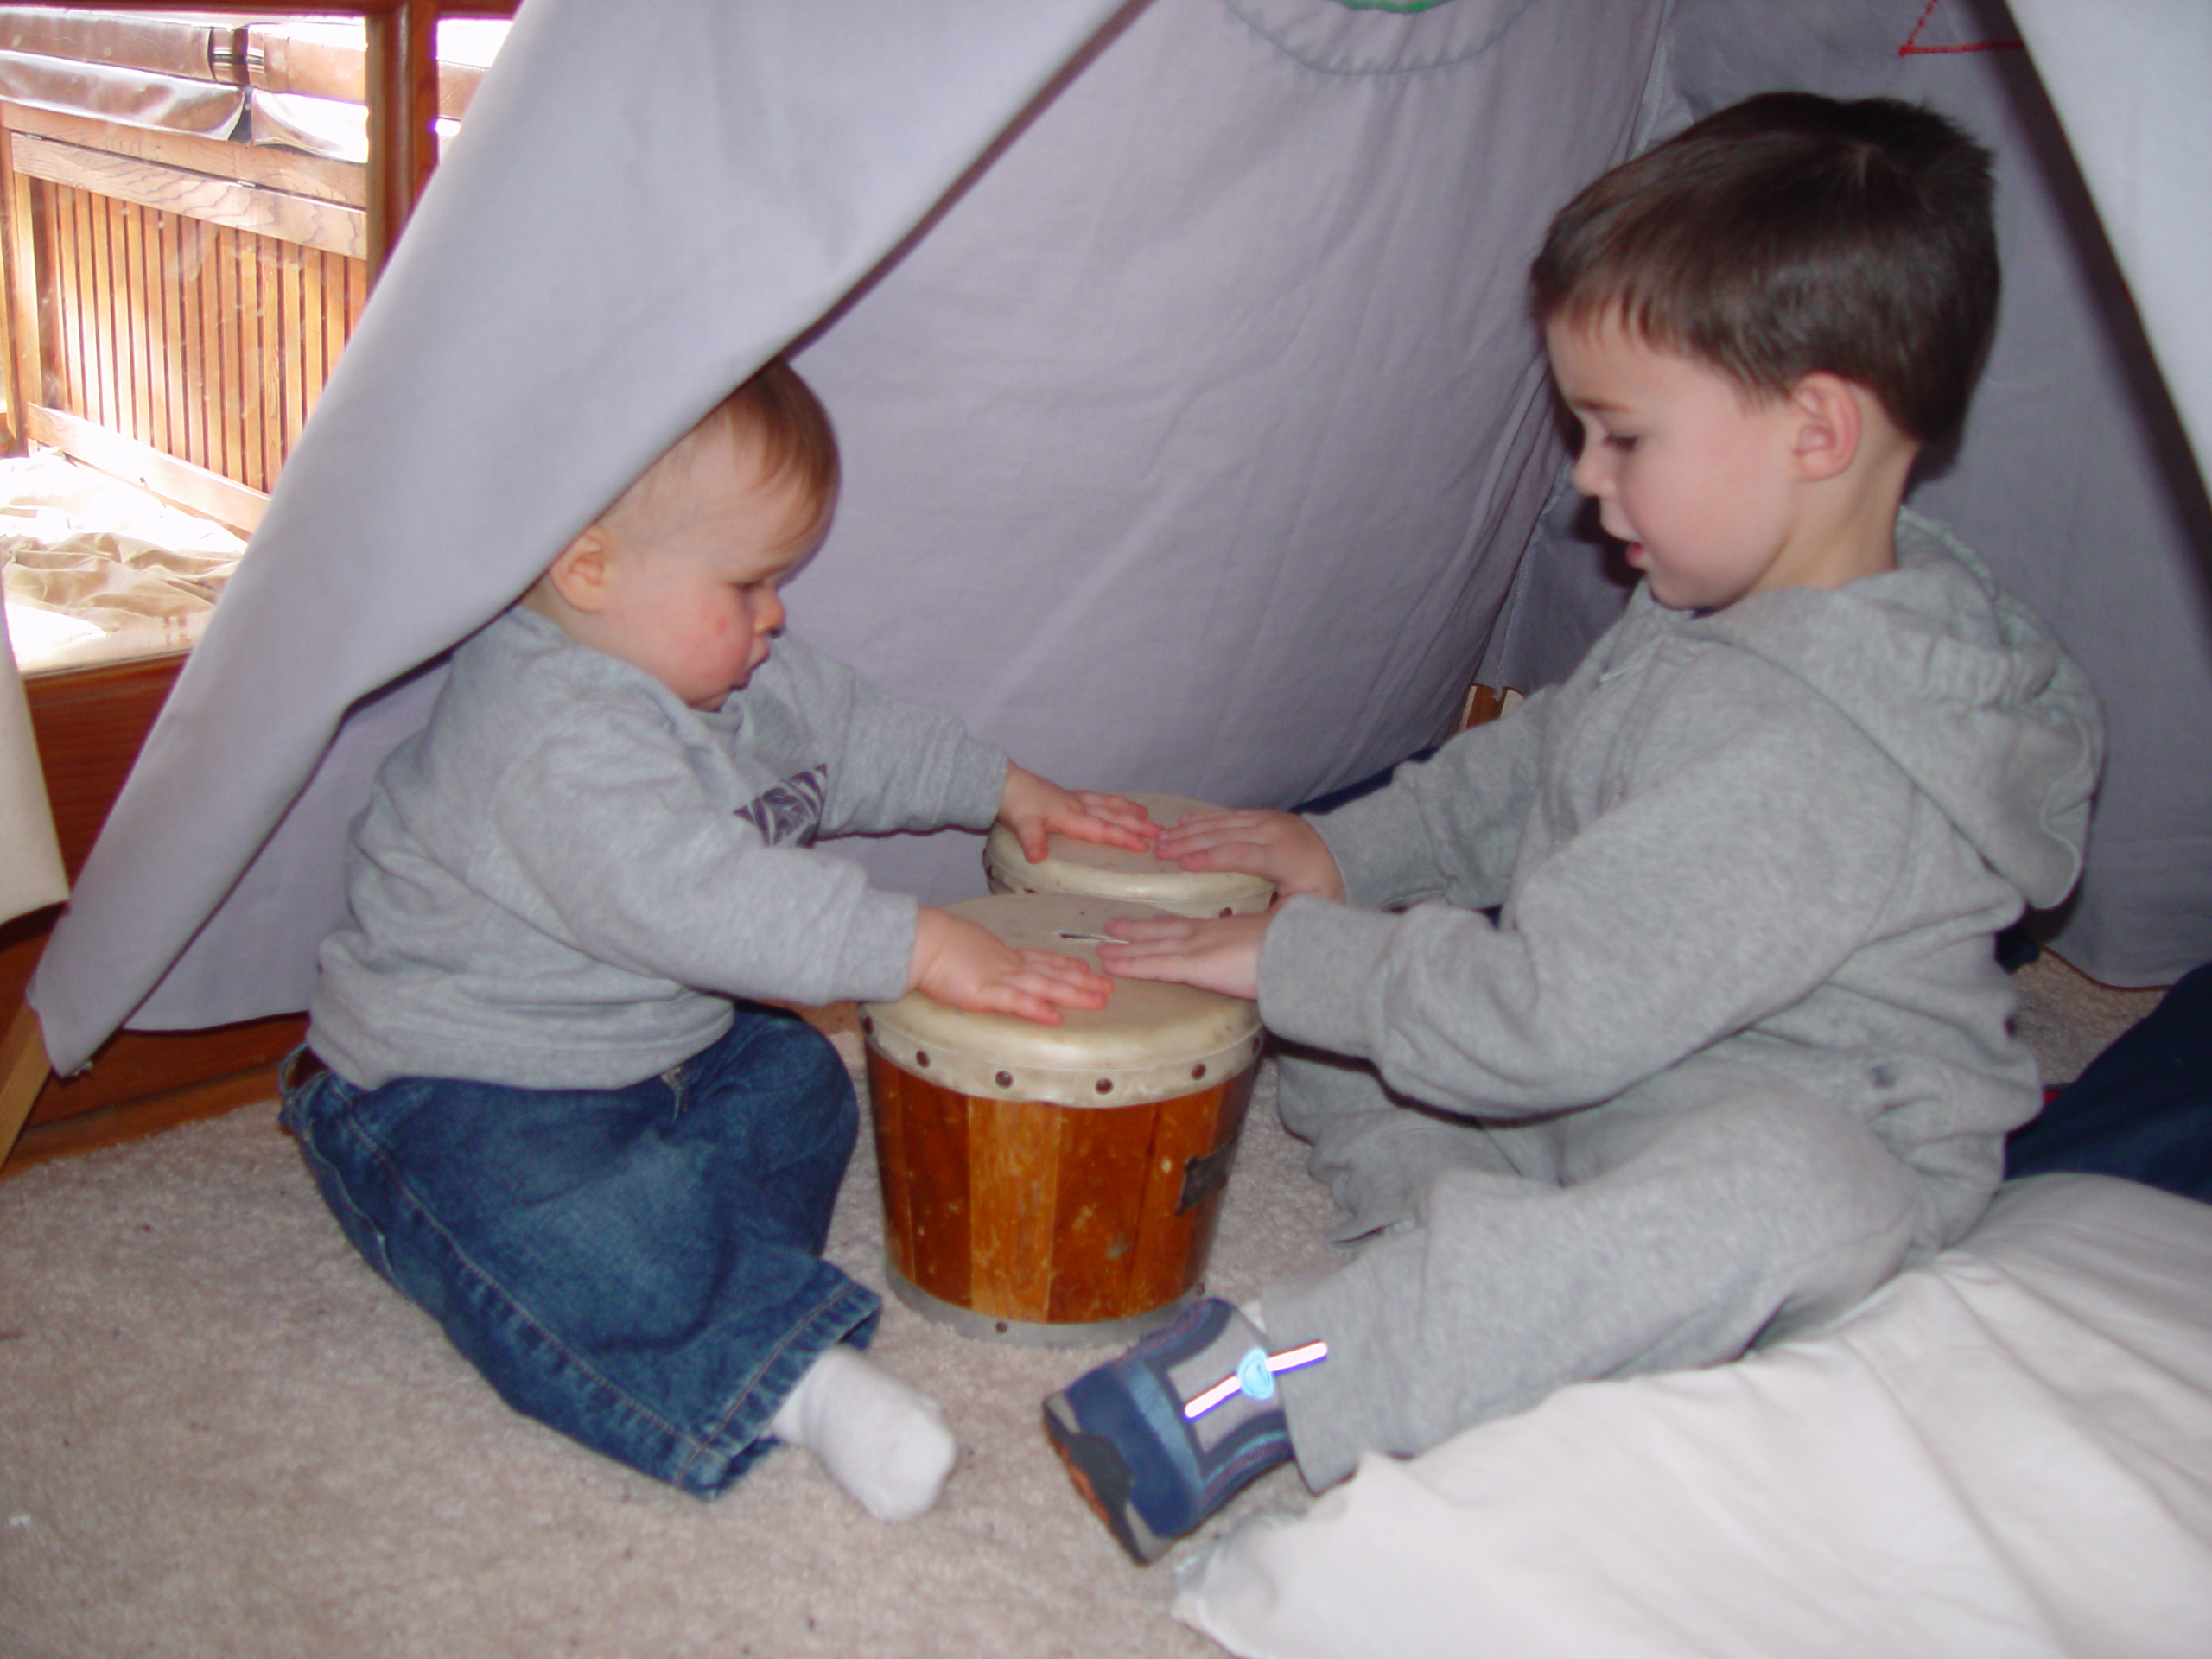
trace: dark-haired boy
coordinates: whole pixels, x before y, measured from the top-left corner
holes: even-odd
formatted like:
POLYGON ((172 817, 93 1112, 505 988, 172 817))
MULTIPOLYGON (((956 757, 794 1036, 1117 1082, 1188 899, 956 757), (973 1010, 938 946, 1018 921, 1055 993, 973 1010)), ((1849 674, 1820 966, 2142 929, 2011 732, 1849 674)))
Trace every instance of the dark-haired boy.
POLYGON ((1214 1300, 1047 1402, 1046 1427, 1079 1486, 1135 1557, 1152 1560, 1257 1471, 1293 1455, 1315 1488, 1343 1478, 1364 1452, 1411 1454, 1572 1381, 1710 1363, 1828 1319, 1970 1228, 1999 1179, 2003 1135, 2037 1109, 2034 1065, 2007 1029, 2013 1000, 1991 942, 2028 904, 2054 904, 2075 880, 2101 734, 2094 695, 2046 631, 1942 529, 1900 507, 1916 455, 1957 430, 1994 322, 1998 283, 1987 156, 1942 118, 1897 102, 1771 93, 1723 111, 1595 182, 1559 214, 1534 271, 1534 298, 1560 394, 1583 432, 1574 478, 1644 580, 1569 680, 1326 817, 1237 811, 1179 825, 1160 845, 1190 868, 1255 870, 1294 896, 1267 917, 1118 925, 1130 943, 1100 949, 1109 970, 1257 996, 1269 1027, 1306 1048, 1281 1065, 1282 1112, 1364 1242, 1348 1264, 1236 1306, 1214 1300))

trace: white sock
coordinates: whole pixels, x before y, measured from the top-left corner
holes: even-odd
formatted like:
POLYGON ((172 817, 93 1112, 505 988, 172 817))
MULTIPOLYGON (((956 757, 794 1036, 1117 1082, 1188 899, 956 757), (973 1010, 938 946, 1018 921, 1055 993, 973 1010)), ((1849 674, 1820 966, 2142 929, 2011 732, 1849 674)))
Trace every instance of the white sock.
POLYGON ((849 1344, 836 1344, 820 1357, 779 1408, 769 1427, 777 1438, 809 1449, 839 1486, 872 1515, 888 1522, 912 1519, 932 1507, 956 1459, 957 1446, 935 1402, 888 1374, 849 1344))

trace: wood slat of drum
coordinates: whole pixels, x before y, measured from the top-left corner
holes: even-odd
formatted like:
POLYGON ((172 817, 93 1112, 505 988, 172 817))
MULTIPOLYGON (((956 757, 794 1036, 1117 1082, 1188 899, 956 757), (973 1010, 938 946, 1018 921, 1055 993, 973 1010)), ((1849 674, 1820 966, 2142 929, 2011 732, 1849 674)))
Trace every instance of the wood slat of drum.
POLYGON ((964 1103, 971 1247, 969 1307, 989 1317, 1036 1321, 1047 1317, 1058 1261, 1053 1225, 1058 1209, 1058 1179, 1065 1154, 1062 1132, 1071 1114, 1027 1102, 956 1096, 964 1103))
POLYGON ((869 1102, 884 1217, 887 1260, 901 1274, 912 1281, 912 1252, 908 1243, 912 1234, 911 1166, 903 1099, 898 1093, 901 1079, 870 1050, 867 1055, 869 1102))
POLYGON ((1064 1140, 1049 1249, 1054 1269, 1046 1294, 1024 1318, 1057 1323, 1085 1323, 1119 1319, 1144 1309, 1131 1285, 1147 1222, 1142 1181, 1134 1178, 1148 1166, 1160 1125, 1182 1103, 1172 1102, 1096 1110, 1061 1110, 1064 1140))
POLYGON ((901 1148, 899 1161, 882 1165, 887 1192, 893 1183, 902 1185, 906 1226, 890 1244, 892 1264, 913 1284, 949 1303, 969 1305, 972 1206, 968 1169, 965 1097, 912 1078, 870 1053, 871 1094, 881 1124, 887 1118, 896 1122, 892 1133, 901 1148))
POLYGON ((1190 1161, 1232 1145, 1241 1133, 1255 1072, 1249 1065, 1234 1078, 1190 1099, 1192 1108, 1162 1124, 1149 1166, 1145 1228, 1140 1236, 1131 1274, 1131 1298, 1145 1308, 1162 1306, 1198 1285, 1209 1258, 1225 1190, 1224 1179, 1201 1202, 1186 1210, 1179 1208, 1190 1161))

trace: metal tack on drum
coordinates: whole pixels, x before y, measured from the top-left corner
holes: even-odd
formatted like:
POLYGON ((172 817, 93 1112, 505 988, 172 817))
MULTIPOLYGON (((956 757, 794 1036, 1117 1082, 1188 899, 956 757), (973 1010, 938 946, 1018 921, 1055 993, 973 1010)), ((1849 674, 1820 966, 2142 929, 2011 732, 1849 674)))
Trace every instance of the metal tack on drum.
MULTIPOLYGON (((895 1294, 919 1312, 971 1336, 1033 1344, 1109 1343, 1128 1339, 1165 1321, 1198 1293, 1251 1086, 1262 1033, 1253 1004, 1179 985, 1118 980, 1105 1008, 1066 1010, 1060 1026, 951 1009, 918 994, 866 1007, 869 1086, 885 1211, 888 1276, 895 1294)), ((1001 895, 950 906, 1016 946, 1053 949, 1090 960, 1106 919, 1146 911, 1128 902, 1042 893, 1001 895)))

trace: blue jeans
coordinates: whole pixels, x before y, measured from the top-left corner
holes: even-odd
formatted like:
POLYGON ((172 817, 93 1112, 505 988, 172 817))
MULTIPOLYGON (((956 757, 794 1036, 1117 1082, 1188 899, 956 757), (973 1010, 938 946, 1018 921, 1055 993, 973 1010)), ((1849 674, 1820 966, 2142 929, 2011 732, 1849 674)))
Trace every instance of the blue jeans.
POLYGON ((741 1004, 728 1035, 671 1071, 615 1090, 533 1090, 456 1079, 406 1077, 365 1091, 327 1070, 285 1090, 283 1111, 328 1206, 370 1265, 427 1311, 511 1405, 611 1457, 703 1497, 722 1491, 775 1442, 767 1427, 777 1408, 818 1357, 837 1341, 867 1344, 880 1300, 819 1257, 857 1130, 857 1110, 848 1072, 831 1045, 795 1016, 741 1004))

